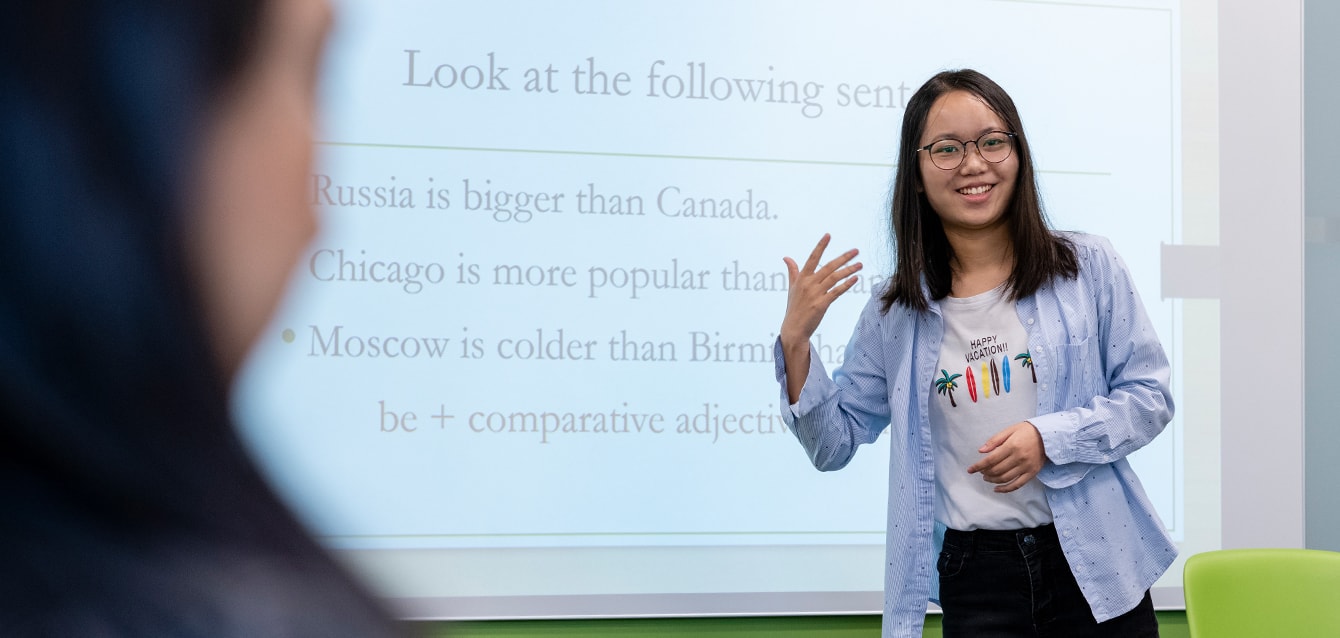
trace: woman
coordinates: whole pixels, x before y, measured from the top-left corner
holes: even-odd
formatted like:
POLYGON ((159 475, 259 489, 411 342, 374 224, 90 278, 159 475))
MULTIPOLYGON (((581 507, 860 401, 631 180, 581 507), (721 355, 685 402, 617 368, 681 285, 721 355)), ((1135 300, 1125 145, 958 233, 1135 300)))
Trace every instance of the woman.
POLYGON ((130 2, 53 0, 5 3, 0 13, 0 194, 5 272, 0 277, 0 478, 8 505, 0 523, 0 636, 388 636, 400 630, 368 595, 312 541, 264 482, 230 426, 226 394, 230 381, 278 300, 288 274, 315 228, 302 188, 310 168, 315 76, 329 11, 323 0, 141 0, 130 2))
POLYGON ((818 469, 844 467, 859 444, 872 442, 889 426, 891 447, 884 635, 919 637, 928 597, 943 607, 944 636, 1157 636, 1158 630, 1148 591, 1177 553, 1125 457, 1151 441, 1172 418, 1168 362, 1123 264, 1104 238, 1051 231, 1044 220, 1027 141, 1015 106, 1003 89, 977 71, 963 70, 937 74, 917 91, 906 106, 891 212, 896 249, 896 272, 863 310, 841 367, 829 378, 808 342, 830 304, 853 285, 861 266, 852 250, 820 266, 829 238, 824 236, 803 266, 786 258, 792 286, 778 342, 778 378, 791 409, 782 411, 818 469))

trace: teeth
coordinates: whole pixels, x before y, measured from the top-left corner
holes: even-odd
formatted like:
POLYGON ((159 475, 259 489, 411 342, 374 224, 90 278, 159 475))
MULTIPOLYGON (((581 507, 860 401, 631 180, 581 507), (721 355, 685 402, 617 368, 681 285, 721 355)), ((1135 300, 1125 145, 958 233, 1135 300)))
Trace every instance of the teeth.
POLYGON ((991 185, 981 185, 981 186, 959 189, 958 192, 967 195, 974 195, 983 193, 991 189, 991 185))

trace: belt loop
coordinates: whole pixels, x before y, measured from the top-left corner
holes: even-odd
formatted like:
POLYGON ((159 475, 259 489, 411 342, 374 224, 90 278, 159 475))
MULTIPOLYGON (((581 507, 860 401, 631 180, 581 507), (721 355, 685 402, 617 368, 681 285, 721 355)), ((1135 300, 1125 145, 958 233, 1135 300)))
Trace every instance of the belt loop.
POLYGON ((965 559, 971 559, 975 554, 977 539, 977 535, 970 532, 968 533, 962 534, 963 552, 965 559))
POLYGON ((965 558, 970 557, 975 553, 976 545, 978 538, 978 534, 973 531, 963 531, 952 529, 947 529, 946 536, 946 540, 952 542, 953 545, 962 552, 965 558))

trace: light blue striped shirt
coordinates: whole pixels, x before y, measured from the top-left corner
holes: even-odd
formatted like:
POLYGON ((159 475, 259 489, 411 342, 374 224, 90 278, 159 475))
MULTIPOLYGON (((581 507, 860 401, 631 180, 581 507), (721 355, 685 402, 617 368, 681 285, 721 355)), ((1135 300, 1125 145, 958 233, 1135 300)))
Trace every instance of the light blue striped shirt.
MULTIPOLYGON (((1169 363, 1123 262, 1106 239, 1086 234, 1066 234, 1074 244, 1080 268, 1077 279, 1057 279, 1016 303, 1038 377, 1037 416, 1029 419, 1042 434, 1047 460, 1040 474, 1064 553, 1096 619, 1101 622, 1131 610, 1174 560, 1176 549, 1125 457, 1157 436, 1172 417, 1169 363)), ((934 600, 939 585, 934 570, 944 529, 934 521, 935 478, 928 405, 943 333, 939 304, 931 300, 929 312, 921 313, 896 305, 883 315, 877 289, 862 312, 841 364, 830 379, 812 346, 811 366, 794 415, 788 405, 780 340, 776 345, 776 374, 781 386, 783 415, 820 471, 844 468, 860 444, 871 443, 889 427, 890 457, 883 635, 888 638, 920 638, 928 600, 934 600)))

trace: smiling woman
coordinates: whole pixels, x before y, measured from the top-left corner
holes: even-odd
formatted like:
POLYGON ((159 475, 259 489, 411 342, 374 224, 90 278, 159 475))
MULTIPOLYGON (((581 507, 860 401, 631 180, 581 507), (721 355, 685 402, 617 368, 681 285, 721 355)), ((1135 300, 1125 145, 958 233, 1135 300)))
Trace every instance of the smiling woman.
POLYGON ((887 427, 891 432, 884 634, 888 636, 919 636, 927 598, 943 607, 945 637, 1064 635, 1130 637, 1159 635, 1149 590, 1177 556, 1175 547, 1125 457, 1157 436, 1172 417, 1169 363, 1122 262, 1104 238, 1049 230, 1043 216, 1028 145, 1015 104, 1000 86, 977 71, 939 72, 908 101, 890 213, 897 252, 895 273, 866 305, 841 365, 829 379, 810 340, 832 301, 852 289, 861 266, 853 249, 821 265, 829 239, 826 234, 802 265, 786 257, 791 284, 787 309, 778 339, 776 373, 786 405, 781 412, 819 470, 846 467, 859 445, 874 442, 887 427), (1011 360, 1029 366, 1033 383, 1010 383, 1011 360), (953 397, 961 379, 967 399, 953 397))
MULTIPOLYGON (((1005 225, 1007 207, 1011 202, 1019 167, 1018 155, 1009 153, 1009 135, 1002 132, 1008 125, 979 97, 966 91, 951 91, 943 95, 933 104, 921 138, 924 143, 918 150, 918 160, 921 166, 922 192, 938 216, 942 228, 952 246, 958 241, 974 242, 1007 230, 1005 225)), ((980 283, 961 280, 968 269, 959 267, 958 296, 969 296, 993 288, 1003 274, 1008 278, 1008 270, 991 273, 980 283)), ((1009 260, 998 260, 998 265, 1007 266, 1009 260)))
POLYGON ((292 268, 316 227, 304 190, 310 167, 314 80, 329 11, 323 0, 114 2, 57 0, 0 6, 0 215, 5 275, 0 280, 0 475, 9 507, 0 521, 0 634, 31 636, 386 636, 398 633, 393 621, 306 534, 257 473, 231 427, 226 390, 250 344, 273 311, 292 268))

